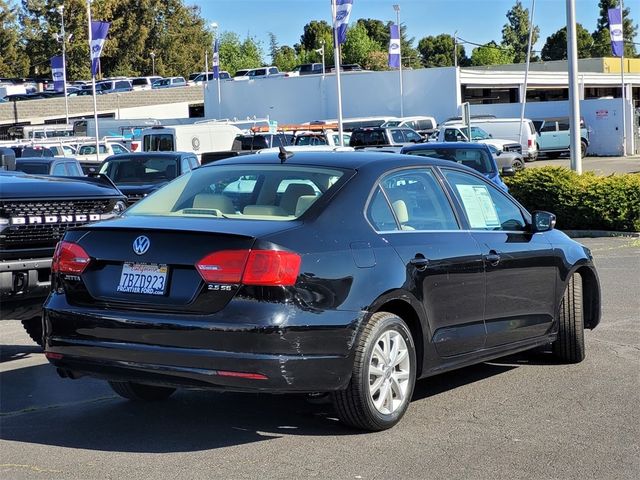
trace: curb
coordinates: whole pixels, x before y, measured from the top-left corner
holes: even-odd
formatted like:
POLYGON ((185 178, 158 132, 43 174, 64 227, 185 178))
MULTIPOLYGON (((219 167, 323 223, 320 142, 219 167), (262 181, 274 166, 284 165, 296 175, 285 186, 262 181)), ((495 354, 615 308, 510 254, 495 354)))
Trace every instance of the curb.
POLYGON ((595 230, 562 230, 565 234, 572 238, 585 238, 608 237, 619 237, 640 238, 640 232, 619 232, 615 231, 595 230))

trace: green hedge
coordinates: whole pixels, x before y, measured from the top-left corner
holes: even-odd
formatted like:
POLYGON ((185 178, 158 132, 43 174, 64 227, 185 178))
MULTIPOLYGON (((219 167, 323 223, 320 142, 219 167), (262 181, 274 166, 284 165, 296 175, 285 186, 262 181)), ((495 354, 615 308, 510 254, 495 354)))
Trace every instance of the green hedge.
POLYGON ((515 176, 504 178, 512 195, 530 211, 545 210, 557 214, 557 227, 561 229, 580 229, 626 231, 640 231, 640 174, 624 174, 602 177, 589 172, 579 175, 569 169, 561 167, 525 168, 515 176))

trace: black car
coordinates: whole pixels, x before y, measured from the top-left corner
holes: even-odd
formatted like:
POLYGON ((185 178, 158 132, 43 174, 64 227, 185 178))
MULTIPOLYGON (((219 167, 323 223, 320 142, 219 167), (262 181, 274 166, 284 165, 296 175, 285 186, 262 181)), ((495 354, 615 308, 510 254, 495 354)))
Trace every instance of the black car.
POLYGON ((177 177, 199 166, 197 158, 195 154, 188 152, 139 152, 114 155, 107 157, 100 167, 100 173, 107 175, 126 196, 128 204, 130 205, 161 187, 177 177))
POLYGON ((41 175, 64 176, 79 177, 84 176, 80 163, 75 158, 59 157, 21 157, 16 159, 16 170, 30 174, 41 175))
POLYGON ((422 143, 422 137, 416 132, 409 128, 401 128, 393 127, 385 128, 380 127, 376 128, 357 128, 352 131, 349 143, 349 146, 356 148, 370 147, 401 146, 418 143, 422 143))
MULTIPOLYGON (((0 190, 2 194, 0 200, 0 300, 3 320, 7 318, 21 320, 32 339, 38 343, 42 344, 41 307, 50 289, 51 260, 55 247, 67 228, 115 216, 125 209, 124 197, 107 178, 101 176, 79 179, 34 175, 11 171, 0 171, 0 190)), ((12 158, 8 169, 16 168, 12 158)), ((5 155, 1 155, 4 165, 5 155)))
POLYGON ((341 421, 361 429, 380 430, 396 425, 408 407, 416 379, 551 343, 558 359, 575 363, 584 359, 584 328, 594 329, 600 320, 600 287, 589 250, 554 229, 555 217, 548 212, 529 212, 476 171, 456 163, 394 154, 351 152, 284 152, 220 160, 184 175, 130 208, 122 217, 69 231, 58 246, 54 260, 53 286, 43 314, 46 356, 63 377, 93 376, 108 380, 117 393, 129 399, 156 400, 169 397, 177 387, 226 389, 253 392, 329 392, 341 421))

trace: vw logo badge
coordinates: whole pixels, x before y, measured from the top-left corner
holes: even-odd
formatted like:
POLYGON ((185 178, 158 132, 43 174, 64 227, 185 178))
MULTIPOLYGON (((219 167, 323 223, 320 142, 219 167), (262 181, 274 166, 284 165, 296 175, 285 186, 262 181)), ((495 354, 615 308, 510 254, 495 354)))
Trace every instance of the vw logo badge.
POLYGON ((134 240, 133 245, 133 250, 136 254, 141 255, 147 252, 150 246, 150 240, 145 236, 139 236, 134 240))

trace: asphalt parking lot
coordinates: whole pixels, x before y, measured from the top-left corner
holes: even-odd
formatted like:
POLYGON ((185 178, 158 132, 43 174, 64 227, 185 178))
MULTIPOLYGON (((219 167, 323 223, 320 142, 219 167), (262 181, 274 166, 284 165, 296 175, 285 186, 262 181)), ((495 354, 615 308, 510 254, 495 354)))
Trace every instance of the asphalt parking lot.
MULTIPOLYGON (((589 156, 582 159, 582 165, 583 171, 592 171, 599 175, 605 175, 625 173, 640 173, 640 156, 636 155, 635 156, 619 157, 599 157, 589 156)), ((560 166, 570 168, 570 161, 569 157, 565 155, 558 159, 551 160, 547 159, 543 155, 540 159, 534 162, 528 162, 525 168, 548 166, 560 166)))
POLYGON ((138 405, 119 398, 102 382, 88 379, 60 380, 36 346, 32 344, 17 321, 0 321, 0 477, 4 479, 73 479, 240 478, 441 479, 637 479, 640 472, 640 238, 597 238, 581 240, 594 252, 603 291, 603 319, 598 329, 586 333, 587 359, 579 365, 556 365, 544 351, 512 356, 418 382, 412 404, 401 424, 389 431, 367 435, 338 424, 329 405, 313 405, 298 397, 254 395, 189 391, 179 393, 164 403, 138 405))

